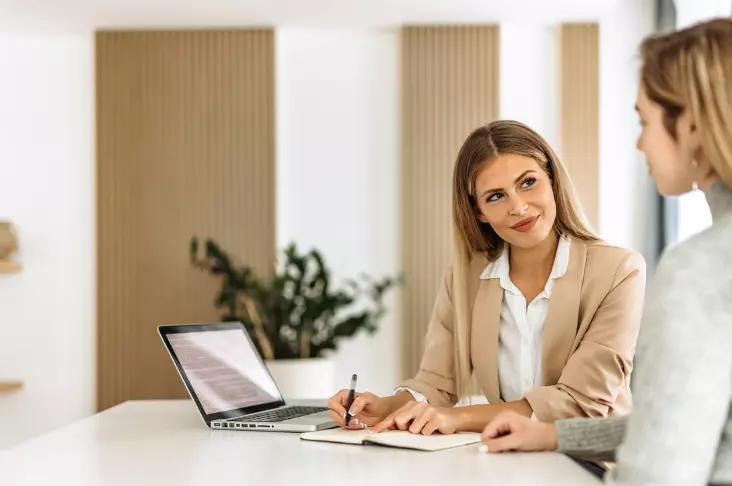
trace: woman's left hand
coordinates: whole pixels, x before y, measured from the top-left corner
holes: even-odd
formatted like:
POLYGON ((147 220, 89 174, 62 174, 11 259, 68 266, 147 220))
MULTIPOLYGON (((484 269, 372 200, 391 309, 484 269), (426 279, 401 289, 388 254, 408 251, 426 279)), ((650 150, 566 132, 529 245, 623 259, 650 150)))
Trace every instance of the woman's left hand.
POLYGON ((381 432, 391 429, 397 429, 415 434, 430 435, 437 431, 443 434, 452 434, 456 432, 458 428, 458 414, 459 410, 432 406, 426 403, 418 402, 409 402, 396 411, 392 413, 371 429, 375 432, 381 432))

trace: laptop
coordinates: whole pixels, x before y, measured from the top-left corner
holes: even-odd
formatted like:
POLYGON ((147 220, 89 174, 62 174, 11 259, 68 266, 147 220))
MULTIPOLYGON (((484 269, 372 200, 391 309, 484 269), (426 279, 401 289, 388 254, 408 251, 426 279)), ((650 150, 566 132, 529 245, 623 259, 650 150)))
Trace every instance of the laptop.
POLYGON ((305 432, 322 430, 337 427, 326 407, 302 406, 287 405, 251 340, 243 324, 239 322, 158 326, 158 332, 190 396, 197 406, 204 421, 209 428, 227 430, 305 432))

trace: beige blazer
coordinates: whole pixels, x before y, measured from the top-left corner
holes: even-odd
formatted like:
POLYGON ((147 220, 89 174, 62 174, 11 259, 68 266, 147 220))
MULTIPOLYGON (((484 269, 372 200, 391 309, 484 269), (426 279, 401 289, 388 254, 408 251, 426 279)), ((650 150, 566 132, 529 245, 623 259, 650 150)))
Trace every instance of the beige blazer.
MULTIPOLYGON (((631 412, 630 376, 641 316, 645 289, 645 262, 639 254, 601 242, 585 242, 573 238, 566 274, 555 281, 543 334, 543 386, 532 389, 525 396, 539 419, 546 422, 569 417, 600 417, 631 412)), ((466 320, 465 329, 455 329, 455 308, 453 304, 453 268, 446 273, 437 297, 427 335, 425 350, 417 376, 403 383, 425 395, 431 404, 452 407, 458 400, 455 376, 457 345, 469 351, 469 367, 490 404, 501 402, 498 375, 498 338, 503 290, 498 279, 481 280, 479 276, 489 262, 485 256, 475 254, 467 270, 467 303, 472 302, 472 313, 466 320)))

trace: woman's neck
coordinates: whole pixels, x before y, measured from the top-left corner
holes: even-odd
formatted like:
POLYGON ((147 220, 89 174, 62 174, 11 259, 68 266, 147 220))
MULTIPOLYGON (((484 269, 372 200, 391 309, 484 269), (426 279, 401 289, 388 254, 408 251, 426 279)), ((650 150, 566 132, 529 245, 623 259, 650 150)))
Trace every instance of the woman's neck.
POLYGON ((719 178, 716 172, 706 156, 700 151, 697 155, 697 159, 699 166, 697 170, 699 171, 697 183, 699 189, 706 192, 714 183, 719 178))
POLYGON ((706 191, 713 186, 713 185, 717 180, 719 178, 717 174, 713 172, 704 177, 702 180, 698 181, 698 186, 702 191, 706 191))
POLYGON ((514 246, 510 246, 509 255, 510 273, 513 275, 525 275, 528 273, 534 273, 545 281, 551 273, 559 241, 559 236, 556 231, 552 231, 545 240, 538 245, 531 248, 521 248, 514 246))

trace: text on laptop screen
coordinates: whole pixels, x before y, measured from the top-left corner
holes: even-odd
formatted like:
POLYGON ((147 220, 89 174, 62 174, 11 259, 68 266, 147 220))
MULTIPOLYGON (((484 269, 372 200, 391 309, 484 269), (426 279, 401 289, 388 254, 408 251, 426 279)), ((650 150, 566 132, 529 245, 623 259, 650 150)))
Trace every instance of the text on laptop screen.
POLYGON ((191 332, 167 335, 169 342, 206 414, 210 414, 279 401, 281 399, 276 386, 259 359, 254 348, 242 330, 216 330, 218 331, 191 332))

